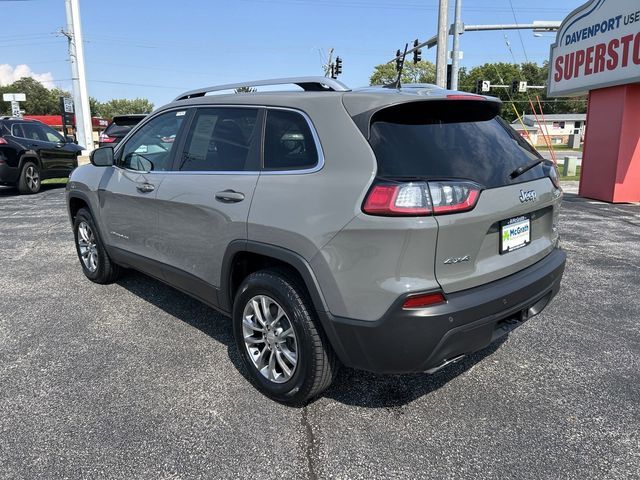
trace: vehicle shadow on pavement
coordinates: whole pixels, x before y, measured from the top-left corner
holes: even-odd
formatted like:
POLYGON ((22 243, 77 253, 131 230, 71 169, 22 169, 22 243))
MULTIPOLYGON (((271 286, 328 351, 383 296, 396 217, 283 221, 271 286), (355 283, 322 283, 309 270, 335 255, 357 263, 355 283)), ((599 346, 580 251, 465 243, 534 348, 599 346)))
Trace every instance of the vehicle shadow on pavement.
POLYGON ((127 270, 116 283, 135 295, 161 309, 170 315, 199 330, 227 347, 228 355, 233 364, 248 381, 248 377, 236 348, 230 319, 214 309, 195 299, 157 280, 142 273, 132 270, 127 270))
MULTIPOLYGON (((505 335, 480 352, 470 355, 459 362, 431 375, 423 373, 396 375, 381 375, 342 367, 333 384, 322 396, 349 405, 371 408, 391 408, 403 406, 442 387, 497 350, 507 337, 505 335)), ((227 347, 228 356, 232 363, 249 383, 249 378, 236 348, 230 319, 222 314, 185 294, 161 282, 136 271, 128 270, 117 283, 128 291, 161 309, 170 315, 199 330, 227 347)))
POLYGON ((385 375, 345 368, 341 369, 332 386, 323 395, 344 404, 369 408, 391 408, 403 406, 419 398, 438 390, 452 380, 469 370, 478 363, 495 352, 509 336, 503 336, 484 349, 464 358, 459 362, 448 366, 433 374, 421 373, 394 375, 385 375))

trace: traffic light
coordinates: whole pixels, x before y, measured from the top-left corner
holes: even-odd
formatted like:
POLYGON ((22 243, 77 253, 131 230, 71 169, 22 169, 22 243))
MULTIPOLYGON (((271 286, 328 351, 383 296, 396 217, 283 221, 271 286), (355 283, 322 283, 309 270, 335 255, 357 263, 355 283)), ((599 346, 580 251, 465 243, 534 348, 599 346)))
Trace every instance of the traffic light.
POLYGON ((399 71, 403 68, 402 67, 403 60, 401 56, 401 51, 398 49, 396 52, 396 71, 400 72, 399 71))
POLYGON ((421 56, 422 50, 417 48, 419 44, 419 43, 418 39, 414 39, 414 49, 415 49, 413 53, 413 63, 416 64, 420 61, 421 61, 421 56))
POLYGON ((340 57, 336 57, 335 64, 334 74, 335 76, 336 77, 342 73, 342 60, 340 57))
POLYGON ((452 66, 451 64, 447 64, 446 88, 449 90, 451 89, 452 81, 452 66))
POLYGON ((511 92, 514 93, 514 94, 519 92, 520 82, 517 80, 513 80, 512 83, 511 88, 511 92))
POLYGON ((477 80, 476 87, 476 92, 477 94, 481 94, 483 91, 483 80, 477 80))

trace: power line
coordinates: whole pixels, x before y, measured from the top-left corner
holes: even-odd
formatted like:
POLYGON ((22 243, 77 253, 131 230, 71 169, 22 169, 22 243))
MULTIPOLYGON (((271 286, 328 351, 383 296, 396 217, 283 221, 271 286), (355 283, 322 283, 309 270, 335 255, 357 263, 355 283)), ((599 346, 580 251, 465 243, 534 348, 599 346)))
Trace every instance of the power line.
MULTIPOLYGON (((526 61, 529 62, 521 32, 522 31, 518 30, 518 34, 525 58, 526 61)), ((515 10, 513 6, 512 0, 509 0, 509 2, 515 23, 517 24, 518 22, 516 15, 515 10)))
MULTIPOLYGON (((366 8, 370 10, 376 8, 398 10, 421 10, 438 11, 438 4, 428 5, 413 3, 379 3, 367 1, 359 1, 353 0, 341 1, 319 0, 239 0, 244 2, 253 3, 293 5, 300 6, 307 5, 316 6, 354 8, 366 8)), ((556 13, 569 13, 571 9, 556 7, 521 7, 520 10, 524 12, 541 13, 541 12, 556 13)), ((508 12, 509 9, 497 4, 486 4, 479 7, 469 7, 465 11, 482 12, 508 12)))

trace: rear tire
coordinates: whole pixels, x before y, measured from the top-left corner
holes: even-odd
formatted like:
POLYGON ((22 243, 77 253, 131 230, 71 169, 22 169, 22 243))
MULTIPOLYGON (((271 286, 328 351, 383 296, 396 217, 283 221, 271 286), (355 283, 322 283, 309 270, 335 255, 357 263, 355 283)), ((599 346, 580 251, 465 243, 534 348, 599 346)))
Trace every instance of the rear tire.
POLYGON ((81 208, 75 216, 73 229, 77 254, 84 273, 87 278, 92 281, 99 284, 108 284, 114 282, 120 275, 121 270, 119 266, 111 261, 105 249, 91 214, 87 208, 81 208))
POLYGON ((284 404, 298 406, 303 405, 329 387, 338 369, 338 361, 324 333, 319 326, 306 290, 297 277, 284 270, 263 270, 251 274, 242 282, 235 299, 233 309, 233 330, 238 350, 254 386, 265 395, 284 404))
POLYGON ((27 161, 23 165, 17 185, 18 189, 21 194, 34 194, 40 192, 41 184, 40 171, 38 165, 32 161, 27 161))

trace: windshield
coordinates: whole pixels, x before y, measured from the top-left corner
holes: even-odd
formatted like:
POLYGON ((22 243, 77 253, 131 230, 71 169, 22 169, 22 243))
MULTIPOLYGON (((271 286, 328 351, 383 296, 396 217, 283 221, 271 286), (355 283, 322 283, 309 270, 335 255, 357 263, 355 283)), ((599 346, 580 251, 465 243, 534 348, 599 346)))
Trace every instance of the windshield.
POLYGON ((372 118, 370 142, 378 161, 378 176, 394 177, 462 178, 471 180, 487 188, 522 182, 544 177, 546 172, 541 164, 512 180, 509 175, 516 169, 541 159, 540 155, 505 122, 495 115, 495 109, 482 108, 482 102, 462 101, 431 101, 405 104, 391 107, 376 113, 372 118))

